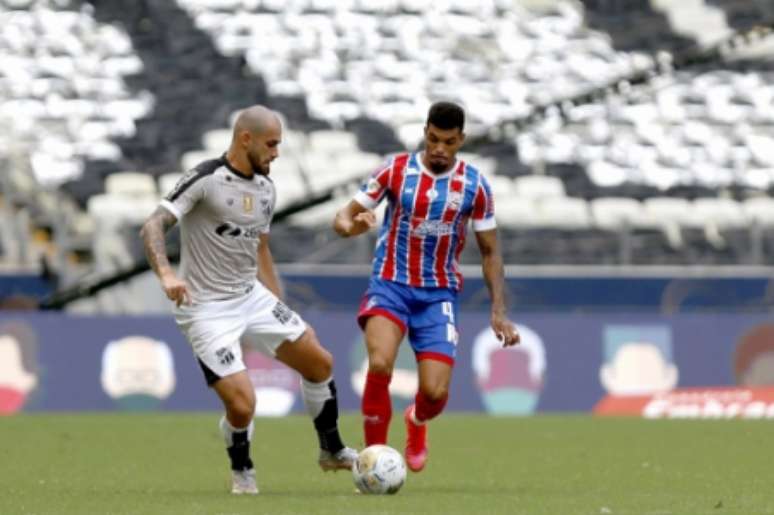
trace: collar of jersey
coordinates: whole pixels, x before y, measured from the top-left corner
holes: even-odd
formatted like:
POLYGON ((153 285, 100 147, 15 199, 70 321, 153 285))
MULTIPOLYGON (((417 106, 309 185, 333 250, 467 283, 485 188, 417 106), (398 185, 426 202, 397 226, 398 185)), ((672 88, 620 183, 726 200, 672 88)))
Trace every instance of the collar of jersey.
POLYGON ((422 152, 417 152, 412 155, 411 163, 413 163, 420 172, 425 174, 431 177, 436 180, 446 178, 452 176, 457 170, 460 164, 460 160, 456 158, 454 163, 447 171, 440 174, 436 174, 426 169, 423 164, 421 158, 422 152))
POLYGON ((226 153, 224 153, 221 158, 224 165, 228 170, 242 179, 248 181, 252 181, 256 174, 252 177, 247 176, 243 173, 232 166, 229 162, 226 156, 226 153))

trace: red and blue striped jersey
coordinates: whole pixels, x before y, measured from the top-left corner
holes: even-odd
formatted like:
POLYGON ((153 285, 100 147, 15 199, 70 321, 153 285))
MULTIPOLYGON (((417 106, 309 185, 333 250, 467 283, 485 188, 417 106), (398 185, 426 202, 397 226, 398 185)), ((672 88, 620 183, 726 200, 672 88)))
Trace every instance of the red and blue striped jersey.
POLYGON ((371 175, 354 199, 366 208, 373 209, 386 197, 388 203, 383 223, 380 229, 373 264, 373 275, 382 279, 418 287, 435 287, 461 289, 463 280, 458 265, 459 256, 465 244, 467 222, 471 219, 474 231, 483 231, 495 228, 493 196, 488 182, 476 168, 459 159, 447 173, 435 174, 425 169, 419 153, 396 155, 371 175))

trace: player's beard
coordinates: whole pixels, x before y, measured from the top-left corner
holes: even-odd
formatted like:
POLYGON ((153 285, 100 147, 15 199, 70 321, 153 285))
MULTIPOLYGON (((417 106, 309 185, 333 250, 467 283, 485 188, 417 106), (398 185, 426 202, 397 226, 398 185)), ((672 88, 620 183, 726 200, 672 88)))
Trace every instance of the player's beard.
POLYGON ((445 172, 448 168, 448 164, 444 161, 436 161, 430 160, 429 164, 430 170, 434 173, 439 174, 445 172))
POLYGON ((260 159, 254 156, 252 152, 248 152, 247 156, 254 173, 262 175, 268 175, 269 171, 268 163, 266 166, 261 165, 260 159))

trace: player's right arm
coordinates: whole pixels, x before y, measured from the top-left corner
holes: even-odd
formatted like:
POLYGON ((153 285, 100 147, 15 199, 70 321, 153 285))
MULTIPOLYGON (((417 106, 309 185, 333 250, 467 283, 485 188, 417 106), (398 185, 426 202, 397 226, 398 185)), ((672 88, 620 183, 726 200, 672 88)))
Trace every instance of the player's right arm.
POLYGON ((160 205, 148 218, 143 225, 140 234, 143 241, 146 256, 151 267, 159 278, 162 288, 169 299, 175 302, 178 306, 182 303, 190 304, 190 298, 187 289, 186 283, 177 277, 169 262, 166 250, 165 236, 167 231, 177 223, 177 217, 165 208, 160 205))
POLYGON ((334 219, 333 226, 336 233, 343 237, 350 237, 359 235, 370 230, 376 226, 376 216, 373 210, 385 196, 389 188, 391 168, 389 162, 371 174, 367 181, 348 204, 338 211, 334 219))
POLYGON ((376 216, 373 210, 368 209, 355 200, 351 200, 348 204, 338 211, 335 217, 333 226, 336 233, 343 237, 350 237, 359 235, 370 230, 376 226, 376 216))

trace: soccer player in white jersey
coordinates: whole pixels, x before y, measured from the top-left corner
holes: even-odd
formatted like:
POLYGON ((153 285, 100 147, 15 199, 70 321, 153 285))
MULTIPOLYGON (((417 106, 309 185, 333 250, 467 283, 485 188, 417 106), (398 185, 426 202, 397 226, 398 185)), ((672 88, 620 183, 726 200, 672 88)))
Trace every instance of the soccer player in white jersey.
POLYGON ((260 343, 263 352, 296 370, 300 374, 304 400, 318 435, 320 450, 318 462, 323 470, 350 469, 358 453, 343 444, 338 429, 338 409, 331 354, 320 344, 312 328, 280 300, 281 292, 269 245, 269 228, 275 202, 275 188, 269 176, 271 162, 278 157, 282 128, 278 116, 267 108, 256 105, 241 111, 236 121, 230 148, 222 157, 203 162, 184 175, 144 224, 141 232, 147 257, 167 297, 173 301, 176 322, 190 344, 208 383, 223 402, 225 413, 220 423, 232 469, 232 494, 258 494, 250 451, 256 399, 242 356, 240 338, 249 333, 260 343), (181 225, 181 262, 178 276, 170 265, 165 248, 165 233, 178 221, 181 225))

